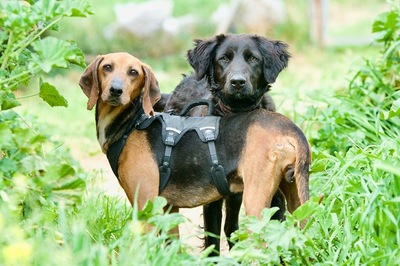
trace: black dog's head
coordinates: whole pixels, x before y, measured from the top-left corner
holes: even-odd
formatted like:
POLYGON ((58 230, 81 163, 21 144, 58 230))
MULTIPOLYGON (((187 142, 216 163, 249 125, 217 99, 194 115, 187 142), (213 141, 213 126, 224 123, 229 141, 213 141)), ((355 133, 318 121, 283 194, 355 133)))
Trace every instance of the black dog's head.
POLYGON ((269 90, 270 84, 274 83, 278 75, 287 65, 290 55, 287 50, 288 46, 284 42, 269 40, 260 36, 247 34, 227 35, 222 34, 207 40, 195 40, 195 47, 188 51, 188 61, 195 70, 198 79, 206 78, 212 90, 213 95, 233 111, 243 111, 250 110, 260 103, 263 95, 269 90))

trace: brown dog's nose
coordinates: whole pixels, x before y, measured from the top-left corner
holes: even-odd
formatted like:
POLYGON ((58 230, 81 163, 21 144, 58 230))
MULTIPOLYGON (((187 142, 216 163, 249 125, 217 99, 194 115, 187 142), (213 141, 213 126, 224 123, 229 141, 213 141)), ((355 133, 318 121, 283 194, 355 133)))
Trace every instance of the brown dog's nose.
POLYGON ((122 80, 118 79, 114 79, 113 81, 112 79, 110 91, 111 96, 116 97, 118 97, 122 95, 123 89, 123 84, 122 80))
POLYGON ((118 97, 122 94, 122 90, 121 88, 111 87, 110 90, 110 94, 114 97, 118 97))

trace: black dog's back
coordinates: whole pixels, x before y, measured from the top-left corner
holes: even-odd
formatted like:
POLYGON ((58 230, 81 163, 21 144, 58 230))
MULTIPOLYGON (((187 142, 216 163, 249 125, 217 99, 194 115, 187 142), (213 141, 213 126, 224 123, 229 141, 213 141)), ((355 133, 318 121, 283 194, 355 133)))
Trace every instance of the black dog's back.
MULTIPOLYGON (((248 144, 247 138, 250 128, 255 127, 261 128, 259 136, 263 138, 253 139, 252 137, 251 142, 255 142, 261 145, 271 142, 271 145, 275 145, 274 140, 276 136, 285 138, 285 136, 299 140, 300 145, 304 147, 308 147, 303 134, 299 128, 287 118, 277 113, 261 109, 246 113, 241 113, 229 115, 221 118, 219 128, 219 135, 215 142, 217 154, 221 165, 224 167, 227 178, 231 188, 235 188, 234 193, 243 191, 243 184, 242 177, 238 171, 238 167, 243 160, 242 155, 248 144)), ((221 196, 212 181, 210 175, 210 171, 212 164, 207 143, 202 142, 195 131, 192 130, 185 134, 178 143, 172 150, 170 165, 171 167, 171 177, 165 190, 160 194, 170 200, 170 204, 179 207, 193 207, 209 203, 221 196), (174 196, 169 196, 172 192, 174 196)), ((148 129, 148 137, 149 143, 152 143, 152 149, 159 165, 161 165, 165 148, 165 145, 162 143, 160 131, 162 126, 158 123, 153 123, 148 129)), ((259 167, 264 168, 269 162, 264 159, 259 158, 256 160, 261 160, 259 167)), ((308 164, 308 150, 302 156, 306 161, 302 164, 308 164)), ((269 154, 268 150, 262 150, 261 154, 269 154)))

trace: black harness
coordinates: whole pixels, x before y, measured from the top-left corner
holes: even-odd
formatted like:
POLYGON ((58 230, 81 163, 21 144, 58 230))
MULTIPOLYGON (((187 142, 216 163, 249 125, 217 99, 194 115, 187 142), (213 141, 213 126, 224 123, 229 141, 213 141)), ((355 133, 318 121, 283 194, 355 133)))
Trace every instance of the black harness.
POLYGON ((151 125, 156 120, 162 124, 162 139, 165 146, 165 149, 161 164, 159 167, 160 178, 159 185, 159 192, 160 194, 167 185, 171 174, 170 161, 173 147, 178 143, 185 133, 192 130, 196 131, 201 141, 208 144, 210 156, 212 163, 210 172, 212 180, 221 195, 225 196, 230 194, 229 186, 223 166, 219 164, 218 158, 215 145, 215 141, 218 137, 218 133, 220 117, 216 116, 196 117, 189 117, 185 116, 189 110, 195 106, 208 104, 209 108, 209 114, 213 113, 213 106, 211 102, 207 100, 200 100, 190 103, 183 109, 179 116, 171 115, 167 113, 158 113, 153 117, 148 117, 141 107, 132 120, 132 126, 128 127, 122 137, 118 140, 110 145, 107 151, 107 157, 112 169, 118 180, 118 163, 120 155, 128 137, 134 129, 140 130, 145 129, 151 125))

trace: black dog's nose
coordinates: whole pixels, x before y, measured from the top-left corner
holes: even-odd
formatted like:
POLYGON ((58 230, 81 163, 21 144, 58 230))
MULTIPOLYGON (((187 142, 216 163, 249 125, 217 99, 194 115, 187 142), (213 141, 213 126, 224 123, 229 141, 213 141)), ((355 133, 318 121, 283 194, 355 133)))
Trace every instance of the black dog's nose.
POLYGON ((123 92, 122 88, 116 87, 115 88, 114 86, 110 88, 110 94, 114 97, 119 97, 122 93, 123 92))
POLYGON ((244 87, 246 80, 243 78, 239 77, 235 77, 230 80, 230 82, 232 87, 236 89, 242 89, 244 87))

